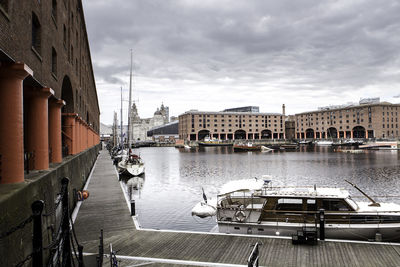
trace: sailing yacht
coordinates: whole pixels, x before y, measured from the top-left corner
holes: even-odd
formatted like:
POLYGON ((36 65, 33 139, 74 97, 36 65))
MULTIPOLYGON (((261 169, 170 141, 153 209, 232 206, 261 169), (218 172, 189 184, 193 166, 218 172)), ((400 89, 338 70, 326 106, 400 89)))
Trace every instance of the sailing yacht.
POLYGON ((139 176, 144 174, 145 170, 144 162, 142 160, 139 155, 133 154, 132 150, 132 146, 130 138, 131 122, 129 109, 131 108, 132 104, 132 49, 131 51, 131 56, 130 79, 129 97, 128 120, 128 152, 126 156, 118 163, 119 173, 124 175, 131 176, 139 176))

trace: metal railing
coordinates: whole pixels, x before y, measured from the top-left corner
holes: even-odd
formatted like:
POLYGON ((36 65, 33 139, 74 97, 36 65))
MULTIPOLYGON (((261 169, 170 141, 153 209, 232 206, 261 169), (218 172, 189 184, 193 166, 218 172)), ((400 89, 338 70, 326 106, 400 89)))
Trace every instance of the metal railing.
POLYGON ((19 224, 0 234, 0 240, 6 238, 23 229, 33 221, 32 230, 32 252, 19 261, 15 266, 21 267, 30 261, 33 267, 43 267, 46 261, 48 267, 59 266, 71 267, 73 264, 73 257, 75 257, 79 267, 83 267, 83 248, 78 242, 75 232, 73 223, 69 213, 68 198, 68 189, 69 179, 65 177, 61 181, 61 190, 52 210, 46 214, 43 215, 44 201, 40 200, 34 201, 31 206, 32 211, 32 215, 19 223, 19 224), (56 226, 48 227, 46 231, 43 231, 43 218, 54 217, 54 222, 59 222, 56 226), (51 242, 46 246, 43 245, 43 233, 55 228, 56 230, 51 232, 51 242), (61 215, 59 219, 55 218, 61 204, 61 215), (43 257, 44 251, 48 251, 48 256, 45 262, 43 257), (77 254, 76 247, 79 249, 77 254))
POLYGON ((262 244, 260 244, 257 242, 256 242, 247 261, 248 265, 248 267, 258 267, 259 265, 259 259, 260 255, 259 250, 259 246, 262 244))

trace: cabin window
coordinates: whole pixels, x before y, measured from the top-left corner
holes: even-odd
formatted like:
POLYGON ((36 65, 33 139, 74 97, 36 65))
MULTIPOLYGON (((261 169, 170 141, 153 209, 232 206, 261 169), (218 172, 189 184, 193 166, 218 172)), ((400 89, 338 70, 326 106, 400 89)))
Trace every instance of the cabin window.
POLYGON ((348 211, 349 209, 343 200, 331 200, 326 199, 322 200, 322 208, 328 211, 348 211))
POLYGON ((307 210, 310 211, 316 211, 317 209, 316 200, 314 199, 307 199, 307 210))
POLYGON ((235 230, 240 230, 240 227, 234 227, 235 230))
POLYGON ((298 211, 302 211, 303 210, 302 203, 302 199, 288 198, 280 198, 279 200, 278 198, 277 204, 275 210, 298 211))

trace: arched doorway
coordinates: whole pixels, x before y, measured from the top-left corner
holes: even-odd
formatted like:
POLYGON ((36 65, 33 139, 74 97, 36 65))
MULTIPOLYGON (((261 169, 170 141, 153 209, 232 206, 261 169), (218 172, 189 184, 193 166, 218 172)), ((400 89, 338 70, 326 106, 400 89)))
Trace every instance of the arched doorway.
POLYGON ((361 126, 357 126, 355 127, 354 127, 352 131, 353 131, 353 138, 364 138, 366 137, 365 128, 361 126))
POLYGON ((338 136, 337 129, 334 127, 330 127, 329 129, 328 127, 327 134, 327 138, 337 138, 338 136))
POLYGON ((69 77, 66 75, 63 80, 62 86, 62 90, 61 99, 65 101, 66 103, 66 105, 62 108, 62 112, 65 113, 73 113, 74 111, 74 99, 72 87, 69 77))
POLYGON ((237 130, 236 132, 235 130, 234 137, 236 139, 246 139, 246 132, 243 130, 237 130))
POLYGON ((314 130, 310 128, 306 130, 306 134, 305 138, 308 138, 313 139, 314 137, 314 130))
POLYGON ((207 137, 211 138, 210 135, 210 131, 208 130, 202 130, 198 132, 198 140, 204 140, 206 136, 207 137))
POLYGON ((262 131, 261 134, 261 139, 272 139, 272 134, 271 130, 266 129, 262 131))
MULTIPOLYGON (((61 99, 65 101, 66 105, 65 104, 62 108, 62 113, 74 113, 74 99, 72 87, 71 82, 68 76, 66 75, 63 79, 61 95, 61 99)), ((62 134, 62 153, 63 157, 67 155, 72 153, 73 149, 73 141, 71 137, 72 135, 70 132, 70 135, 66 134, 62 134)), ((65 118, 66 117, 62 116, 62 121, 63 133, 67 133, 68 130, 71 131, 70 127, 65 125, 65 118)))

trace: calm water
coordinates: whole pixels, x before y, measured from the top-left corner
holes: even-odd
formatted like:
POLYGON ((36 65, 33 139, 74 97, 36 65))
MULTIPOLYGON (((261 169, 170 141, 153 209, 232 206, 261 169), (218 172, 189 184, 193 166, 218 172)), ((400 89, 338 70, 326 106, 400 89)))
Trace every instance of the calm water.
MULTIPOLYGON (((261 176, 267 174, 272 175, 274 184, 293 185, 300 185, 335 186, 350 189, 351 194, 357 200, 367 201, 360 193, 344 181, 346 179, 355 183, 370 195, 375 196, 377 200, 400 203, 400 151, 369 151, 359 154, 338 153, 327 147, 303 147, 300 151, 263 153, 262 152, 234 153, 230 147, 215 147, 186 150, 166 147, 167 148, 141 148, 135 152, 140 154, 146 165, 146 174, 144 178, 140 179, 141 185, 138 190, 134 189, 129 193, 129 186, 126 186, 126 193, 135 199, 140 225, 145 228, 202 231, 209 231, 216 225, 215 218, 202 219, 191 216, 191 210, 202 198, 202 186, 208 198, 215 197, 222 185, 229 181, 234 180, 261 176)), ((139 179, 135 178, 126 184, 137 184, 139 179)))

